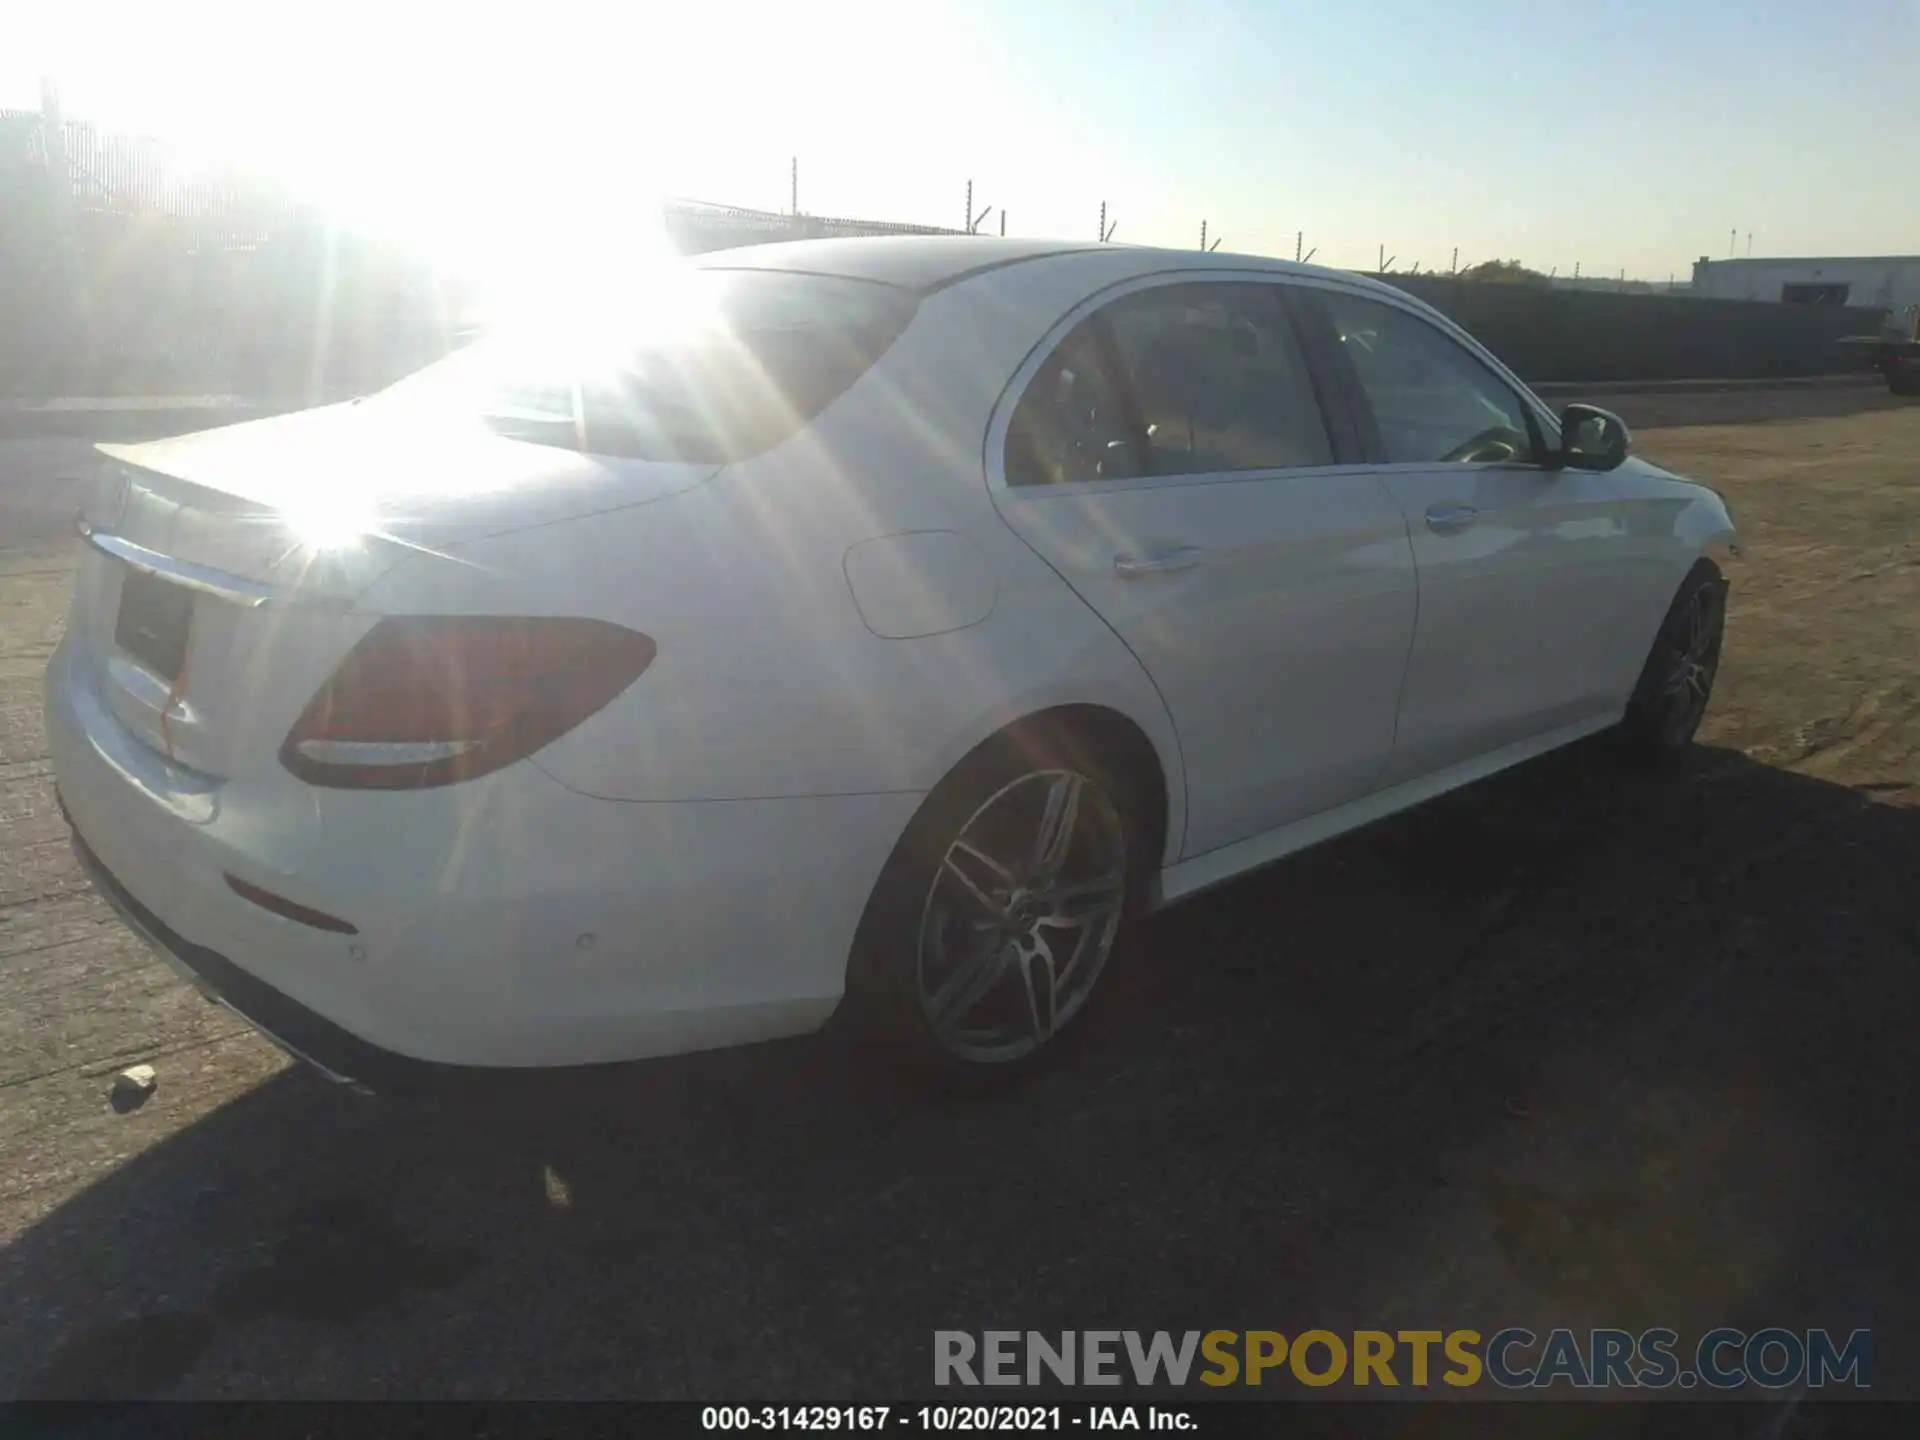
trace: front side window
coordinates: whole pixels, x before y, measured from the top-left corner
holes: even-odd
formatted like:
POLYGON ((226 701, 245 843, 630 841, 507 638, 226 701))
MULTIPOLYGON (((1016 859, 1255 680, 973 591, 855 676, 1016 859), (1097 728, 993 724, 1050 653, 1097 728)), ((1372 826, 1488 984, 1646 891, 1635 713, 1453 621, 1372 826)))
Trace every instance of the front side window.
POLYGON ((1321 292, 1318 299, 1330 317, 1341 348, 1371 405, 1387 463, 1538 463, 1539 457, 1525 408, 1514 391, 1468 350, 1437 327, 1397 307, 1341 293, 1321 292))

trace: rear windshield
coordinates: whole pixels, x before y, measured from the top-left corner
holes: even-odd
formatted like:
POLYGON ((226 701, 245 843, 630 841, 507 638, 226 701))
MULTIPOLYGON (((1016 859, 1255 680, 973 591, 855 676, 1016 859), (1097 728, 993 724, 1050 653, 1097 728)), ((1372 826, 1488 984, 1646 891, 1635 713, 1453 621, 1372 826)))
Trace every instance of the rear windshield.
POLYGON ((893 287, 850 279, 783 272, 688 270, 675 277, 671 292, 619 321, 485 338, 388 389, 395 401, 454 409, 511 438, 613 456, 662 461, 729 463, 763 452, 813 419, 865 372, 903 331, 917 307, 916 296, 893 287))

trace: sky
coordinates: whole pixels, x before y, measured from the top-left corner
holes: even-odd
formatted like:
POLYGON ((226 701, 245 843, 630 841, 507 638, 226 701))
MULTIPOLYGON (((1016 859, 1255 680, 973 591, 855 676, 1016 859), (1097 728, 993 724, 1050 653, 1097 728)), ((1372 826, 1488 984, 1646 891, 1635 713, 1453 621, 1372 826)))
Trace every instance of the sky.
POLYGON ((298 9, 246 1, 6 0, 0 107, 35 107, 47 76, 69 116, 164 138, 187 163, 264 168, 340 213, 459 262, 485 266, 498 251, 559 258, 638 226, 662 193, 784 210, 795 156, 804 211, 959 226, 969 178, 987 229, 1013 234, 1092 239, 1104 201, 1118 241, 1197 246, 1202 220, 1225 250, 1292 256, 1299 232, 1318 263, 1370 269, 1384 252, 1400 271, 1511 258, 1543 271, 1684 280, 1699 255, 1756 254, 1920 254, 1920 0, 1377 0, 1306 5, 1279 0, 550 0, 508 7, 411 0, 337 0, 298 9))

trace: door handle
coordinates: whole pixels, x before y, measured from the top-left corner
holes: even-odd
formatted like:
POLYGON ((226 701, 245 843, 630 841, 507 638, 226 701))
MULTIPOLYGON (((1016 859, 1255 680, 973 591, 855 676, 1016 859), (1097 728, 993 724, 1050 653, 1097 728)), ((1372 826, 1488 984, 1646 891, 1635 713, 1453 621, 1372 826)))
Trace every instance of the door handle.
POLYGON ((1425 513, 1425 521, 1429 530, 1437 534, 1450 534, 1463 530, 1472 524, 1478 513, 1476 508, 1465 503, 1448 502, 1430 506, 1425 513))
POLYGON ((1115 574, 1123 578, 1132 578, 1147 575, 1173 572, 1192 568, 1200 562, 1202 551, 1197 547, 1180 547, 1142 556, 1117 555, 1113 561, 1115 574))

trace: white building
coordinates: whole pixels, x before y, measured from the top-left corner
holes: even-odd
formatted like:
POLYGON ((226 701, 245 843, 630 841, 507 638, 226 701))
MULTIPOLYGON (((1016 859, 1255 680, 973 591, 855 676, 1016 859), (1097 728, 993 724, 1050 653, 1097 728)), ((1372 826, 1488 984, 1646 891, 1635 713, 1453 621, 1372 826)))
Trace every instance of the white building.
POLYGON ((1714 260, 1704 257, 1695 265, 1690 293, 1701 297, 1884 308, 1892 324, 1911 319, 1920 302, 1920 256, 1897 257, 1761 258, 1714 260))

